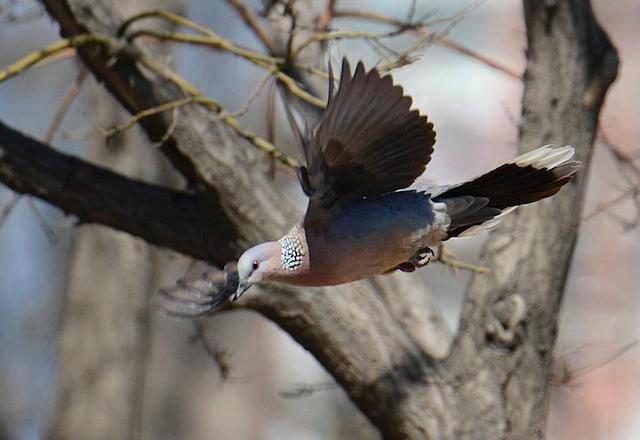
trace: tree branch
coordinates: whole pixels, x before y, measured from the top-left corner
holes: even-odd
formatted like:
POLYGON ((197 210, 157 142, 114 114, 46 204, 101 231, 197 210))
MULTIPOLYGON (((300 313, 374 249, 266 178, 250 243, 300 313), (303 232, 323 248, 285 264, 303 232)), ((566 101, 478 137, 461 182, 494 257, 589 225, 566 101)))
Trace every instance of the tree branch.
POLYGON ((0 122, 0 182, 17 192, 32 195, 48 202, 66 212, 77 216, 80 222, 102 224, 137 236, 152 244, 169 248, 202 260, 219 261, 231 258, 226 247, 220 231, 215 232, 215 225, 205 225, 200 203, 196 195, 136 181, 73 157, 55 151, 48 146, 25 136, 0 122))

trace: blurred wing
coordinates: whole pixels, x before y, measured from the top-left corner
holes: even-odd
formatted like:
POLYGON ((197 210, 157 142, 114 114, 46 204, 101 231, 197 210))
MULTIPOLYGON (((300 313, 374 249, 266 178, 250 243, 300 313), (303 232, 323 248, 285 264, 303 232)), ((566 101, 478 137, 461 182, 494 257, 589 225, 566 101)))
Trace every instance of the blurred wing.
POLYGON ((390 76, 381 77, 375 69, 365 73, 363 63, 358 63, 353 77, 348 62, 344 58, 338 92, 330 97, 327 109, 315 133, 314 140, 304 149, 308 168, 303 172, 310 196, 309 205, 305 219, 305 226, 322 224, 344 205, 361 198, 381 195, 408 187, 423 173, 433 151, 435 132, 431 123, 416 110, 410 110, 412 99, 404 95, 401 86, 394 86, 390 76))

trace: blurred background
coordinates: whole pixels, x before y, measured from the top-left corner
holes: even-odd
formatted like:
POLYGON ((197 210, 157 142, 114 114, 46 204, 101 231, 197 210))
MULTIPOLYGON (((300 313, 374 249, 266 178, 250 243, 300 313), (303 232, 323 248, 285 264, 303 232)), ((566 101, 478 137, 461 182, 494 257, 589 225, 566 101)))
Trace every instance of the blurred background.
MULTIPOLYGON (((377 434, 312 356, 272 323, 251 312, 240 311, 204 319, 197 328, 189 321, 167 318, 147 306, 148 297, 160 286, 170 285, 192 268, 192 260, 163 249, 151 248, 138 239, 99 226, 78 224, 60 211, 29 197, 18 197, 0 185, 0 439, 62 438, 60 432, 80 432, 83 419, 88 430, 112 429, 111 438, 121 438, 110 424, 115 413, 132 419, 141 439, 286 439, 377 438, 377 434), (68 360, 82 363, 87 377, 73 375, 68 360), (80 382, 87 384, 85 396, 69 398, 80 382), (112 308, 105 308, 104 297, 113 298, 112 308), (99 411, 93 407, 97 395, 102 395, 99 411), (133 411, 125 402, 136 400, 133 411)), ((640 333, 640 247, 639 208, 640 174, 613 154, 611 147, 640 159, 640 81, 640 2, 632 0, 593 0, 595 13, 618 49, 622 62, 619 77, 608 94, 600 122, 606 141, 597 142, 581 228, 563 308, 550 401, 547 434, 549 439, 640 439, 640 333)), ((414 63, 394 71, 394 77, 435 124, 439 137, 426 178, 441 182, 455 182, 481 173, 516 155, 522 82, 503 72, 439 44, 427 45, 414 63)), ((180 187, 181 182, 136 127, 106 143, 103 129, 128 120, 126 114, 74 59, 69 58, 35 68, 0 85, 0 120, 34 137, 47 140, 58 149, 143 180, 180 187), (57 132, 48 134, 52 121, 75 84, 79 91, 57 132)), ((520 73, 524 70, 526 38, 520 1, 488 0, 469 10, 449 31, 449 38, 520 73)), ((231 110, 242 107, 264 73, 245 61, 201 48, 162 45, 167 61, 202 91, 231 110)), ((57 29, 35 0, 0 0, 0 66, 5 67, 20 57, 59 38, 57 29)), ((239 44, 262 49, 224 0, 138 1, 116 2, 124 15, 151 8, 164 8, 183 14, 239 44)), ((448 267, 432 264, 427 269, 403 276, 416 277, 430 289, 454 330, 469 273, 454 274, 448 267)), ((339 8, 369 11, 404 20, 411 8, 412 1, 338 0, 339 8)), ((329 45, 334 61, 342 56, 374 66, 381 57, 374 47, 361 41, 346 41, 329 45)), ((472 4, 468 1, 418 0, 414 16, 449 17, 472 4)), ((265 107, 267 93, 261 93, 242 120, 251 130, 266 136, 265 107)), ((478 263, 479 250, 486 236, 451 241, 450 248, 464 262, 478 263)), ((336 18, 331 24, 334 29, 384 31, 391 28, 354 19, 336 18)), ((276 140, 296 154, 285 120, 278 114, 276 140)), ((295 181, 285 176, 280 179, 302 211, 304 201, 295 181)), ((388 43, 400 52, 416 39, 404 35, 388 43)), ((258 0, 245 2, 254 12, 264 7, 258 0)))

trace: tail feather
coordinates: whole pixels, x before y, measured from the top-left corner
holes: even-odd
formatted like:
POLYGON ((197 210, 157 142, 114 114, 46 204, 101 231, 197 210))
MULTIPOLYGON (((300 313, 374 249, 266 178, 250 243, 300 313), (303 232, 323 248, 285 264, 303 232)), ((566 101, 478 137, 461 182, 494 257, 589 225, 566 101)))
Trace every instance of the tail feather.
POLYGON ((515 158, 514 160, 470 181, 449 188, 434 199, 446 203, 451 220, 448 237, 471 235, 495 227, 499 222, 503 215, 512 210, 508 208, 535 202, 553 195, 569 182, 580 166, 579 162, 570 160, 574 153, 574 148, 570 146, 557 147, 544 146, 515 158), (465 209, 459 209, 462 205, 465 209))

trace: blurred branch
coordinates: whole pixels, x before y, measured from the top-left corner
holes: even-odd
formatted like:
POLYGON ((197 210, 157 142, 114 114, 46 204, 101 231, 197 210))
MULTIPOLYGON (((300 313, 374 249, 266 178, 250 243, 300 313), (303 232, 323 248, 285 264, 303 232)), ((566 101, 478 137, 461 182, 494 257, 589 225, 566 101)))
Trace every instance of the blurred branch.
POLYGON ((296 399, 304 397, 308 397, 320 391, 336 390, 337 384, 334 382, 319 382, 317 383, 303 383, 295 384, 291 389, 285 390, 279 392, 280 396, 286 399, 296 399))
POLYGON ((220 379, 224 382, 231 376, 232 368, 228 358, 229 357, 228 350, 212 345, 207 338, 206 335, 204 326, 200 320, 194 318, 193 322, 194 334, 191 340, 191 343, 200 342, 205 352, 217 367, 220 374, 220 379))
POLYGON ((635 340, 623 346, 603 359, 580 368, 571 368, 565 359, 561 360, 561 365, 560 372, 552 374, 550 381, 550 385, 562 386, 570 384, 579 377, 588 374, 613 362, 636 346, 639 341, 635 340))
MULTIPOLYGON (((48 128, 43 142, 47 144, 53 140, 59 128, 71 105, 78 95, 81 87, 86 77, 88 72, 85 68, 81 68, 76 80, 67 91, 62 100, 48 128)), ((49 241, 54 245, 58 242, 54 230, 49 226, 33 200, 29 198, 28 201, 29 206, 42 228, 49 241)), ((6 209, 0 216, 0 226, 6 217, 10 214, 11 210, 21 195, 16 193, 13 197, 11 202, 7 205, 6 209)))
POLYGON ((601 204, 592 212, 582 217, 582 221, 588 221, 602 213, 608 211, 609 209, 626 200, 631 196, 636 197, 640 196, 640 184, 629 188, 614 198, 608 201, 601 204))
POLYGON ((5 223, 11 213, 16 206, 20 199, 20 194, 13 194, 7 203, 5 204, 0 212, 0 228, 1 230, 5 223))
POLYGON ((598 205, 596 209, 582 218, 583 221, 587 221, 603 213, 607 212, 620 223, 625 230, 629 230, 637 227, 640 223, 640 166, 635 163, 635 159, 618 145, 613 143, 601 127, 599 128, 599 139, 608 151, 612 154, 614 159, 620 170, 620 175, 626 182, 627 188, 617 196, 609 200, 598 205), (611 213, 611 209, 621 203, 628 200, 632 200, 635 206, 636 214, 632 220, 626 220, 622 218, 618 218, 615 214, 611 213))
POLYGON ((81 67, 77 77, 67 91, 58 109, 54 115, 53 119, 44 137, 44 143, 50 143, 52 142, 62 123, 64 118, 72 104, 77 97, 88 74, 88 70, 84 67, 81 67))
POLYGON ((500 71, 516 79, 522 79, 522 75, 508 66, 498 62, 478 52, 474 51, 455 41, 445 36, 441 36, 434 38, 435 33, 431 31, 427 28, 427 24, 421 22, 415 23, 409 23, 373 12, 348 9, 339 9, 334 11, 334 17, 358 18, 364 20, 394 26, 398 28, 397 32, 412 32, 417 34, 422 38, 429 39, 433 39, 433 42, 470 57, 492 68, 500 71))

